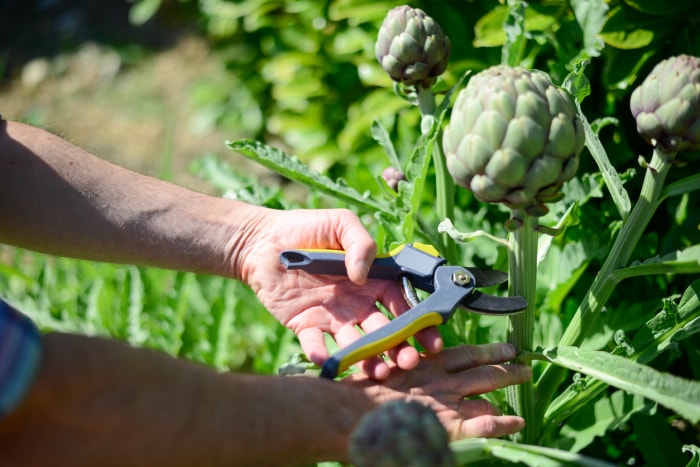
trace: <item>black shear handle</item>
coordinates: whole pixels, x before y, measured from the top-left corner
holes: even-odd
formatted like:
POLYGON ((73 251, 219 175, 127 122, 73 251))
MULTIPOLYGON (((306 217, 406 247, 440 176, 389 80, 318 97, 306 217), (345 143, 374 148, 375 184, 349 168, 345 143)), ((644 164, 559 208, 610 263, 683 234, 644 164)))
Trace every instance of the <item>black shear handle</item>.
MULTIPOLYGON (((445 263, 445 259, 439 256, 436 249, 429 244, 403 244, 386 254, 377 256, 370 267, 368 277, 374 279, 399 280, 401 276, 408 276, 415 287, 432 292, 433 275, 437 267, 445 263)), ((284 250, 280 255, 280 262, 288 270, 299 269, 311 274, 347 275, 345 264, 346 253, 340 250, 308 249, 284 250)))

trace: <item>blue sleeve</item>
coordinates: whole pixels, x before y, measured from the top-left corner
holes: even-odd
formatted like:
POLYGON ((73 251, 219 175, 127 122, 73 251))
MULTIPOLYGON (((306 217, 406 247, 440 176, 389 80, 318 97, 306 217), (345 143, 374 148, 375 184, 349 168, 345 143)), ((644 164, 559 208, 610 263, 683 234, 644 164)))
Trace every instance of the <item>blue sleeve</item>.
POLYGON ((30 319, 0 299, 0 418, 4 416, 19 405, 32 383, 40 363, 41 355, 41 337, 39 331, 30 319))

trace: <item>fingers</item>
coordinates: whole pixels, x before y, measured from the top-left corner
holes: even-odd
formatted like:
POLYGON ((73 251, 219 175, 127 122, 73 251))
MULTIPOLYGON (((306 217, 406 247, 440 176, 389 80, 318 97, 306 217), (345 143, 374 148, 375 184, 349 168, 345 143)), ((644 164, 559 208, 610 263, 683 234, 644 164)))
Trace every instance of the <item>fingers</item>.
POLYGON ((323 332, 316 327, 302 329, 298 334, 298 338, 302 349, 312 363, 320 366, 328 359, 329 353, 327 349, 323 332))
POLYGON ((455 372, 483 365, 490 365, 502 363, 509 361, 515 358, 517 354, 515 349, 511 344, 499 343, 491 343, 480 345, 463 345, 446 349, 436 356, 443 368, 449 372, 455 372))
MULTIPOLYGON (((386 363, 378 356, 364 360, 361 362, 357 362, 360 369, 371 378, 377 380, 384 380, 389 376, 390 370, 386 363)), ((354 325, 350 324, 342 327, 335 333, 334 337, 339 347, 342 349, 346 348, 360 338, 362 334, 354 325)))
POLYGON ((486 365, 477 367, 455 375, 457 378, 451 380, 454 390, 459 389, 460 394, 466 396, 479 395, 512 385, 521 384, 530 380, 532 376, 532 371, 530 367, 526 365, 514 364, 507 364, 505 365, 486 365))
POLYGON ((451 440, 455 440, 467 438, 482 437, 497 438, 516 433, 524 428, 526 422, 523 418, 516 416, 505 416, 484 415, 465 420, 454 428, 449 431, 451 440))
POLYGON ((442 351, 444 344, 441 334, 437 327, 430 327, 415 333, 415 338, 426 351, 428 354, 436 354, 442 351))
POLYGON ((342 249, 346 251, 346 268, 348 276, 352 282, 360 285, 365 284, 370 267, 376 256, 376 244, 358 218, 355 214, 348 210, 338 210, 337 222, 334 226, 340 239, 342 249))

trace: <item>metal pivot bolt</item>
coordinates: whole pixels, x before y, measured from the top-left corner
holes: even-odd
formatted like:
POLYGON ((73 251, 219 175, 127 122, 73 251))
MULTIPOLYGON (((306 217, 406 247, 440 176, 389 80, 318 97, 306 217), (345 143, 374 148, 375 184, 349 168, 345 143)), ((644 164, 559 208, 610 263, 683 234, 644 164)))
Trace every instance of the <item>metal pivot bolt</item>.
POLYGON ((464 271, 458 271, 452 275, 452 280, 453 284, 457 285, 462 287, 468 285, 471 281, 471 277, 464 271))

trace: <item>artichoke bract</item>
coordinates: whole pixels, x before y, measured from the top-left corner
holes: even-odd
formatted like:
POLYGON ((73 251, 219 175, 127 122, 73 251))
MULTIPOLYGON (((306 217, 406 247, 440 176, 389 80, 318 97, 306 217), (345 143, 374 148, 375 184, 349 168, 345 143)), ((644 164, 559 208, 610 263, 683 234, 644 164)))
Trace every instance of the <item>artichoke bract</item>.
POLYGON ((540 71, 499 65, 487 69, 473 76, 457 97, 442 142, 448 170, 457 184, 472 191, 478 200, 489 203, 502 203, 514 210, 520 210, 534 216, 542 215, 548 211, 543 203, 550 202, 558 198, 562 184, 574 176, 578 167, 578 158, 585 141, 584 132, 573 101, 565 91, 553 85, 547 74, 540 71))
POLYGON ((449 446, 449 439, 445 429, 431 408, 414 401, 408 402, 398 400, 385 403, 363 416, 351 434, 349 445, 349 457, 354 467, 456 467, 455 457, 449 446))
POLYGON ((375 44, 375 54, 380 64, 393 80, 409 85, 416 85, 428 88, 435 83, 437 76, 441 75, 447 67, 451 46, 449 38, 445 35, 438 23, 426 14, 423 10, 403 5, 394 8, 388 12, 379 31, 378 38, 375 44))
POLYGON ((659 146, 668 153, 700 150, 700 58, 686 55, 678 55, 658 63, 647 77, 632 93, 630 104, 631 111, 636 121, 638 133, 653 146, 659 146))

